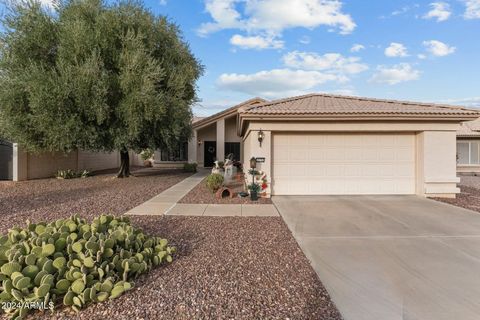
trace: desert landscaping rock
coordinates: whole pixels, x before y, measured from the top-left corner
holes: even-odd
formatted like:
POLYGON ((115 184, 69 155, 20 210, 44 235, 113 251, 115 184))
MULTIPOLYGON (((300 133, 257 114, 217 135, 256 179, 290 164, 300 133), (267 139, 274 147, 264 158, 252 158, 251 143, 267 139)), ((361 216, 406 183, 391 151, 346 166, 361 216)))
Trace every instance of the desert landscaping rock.
MULTIPOLYGON (((217 198, 215 193, 213 193, 206 187, 205 180, 203 180, 180 200, 178 203, 183 203, 190 204, 194 203, 203 204, 272 204, 271 200, 268 198, 261 198, 257 201, 251 201, 249 196, 244 198, 241 198, 236 195, 232 198, 228 197, 224 198, 217 198)), ((236 193, 243 191, 243 184, 236 181, 231 181, 233 182, 227 186, 236 193)))
POLYGON ((91 177, 65 180, 53 179, 47 179, 24 181, 18 183, 5 181, 0 182, 0 233, 5 233, 9 227, 16 225, 24 225, 26 220, 35 221, 45 221, 70 216, 77 213, 87 219, 102 214, 121 214, 142 203, 191 175, 180 170, 142 169, 132 172, 137 176, 123 179, 115 178, 115 173, 99 174, 91 177))
MULTIPOLYGON (((137 279, 133 290, 114 300, 90 305, 77 314, 65 307, 52 312, 34 312, 28 319, 170 319, 342 319, 329 296, 286 226, 280 217, 196 217, 174 216, 132 216, 132 223, 150 234, 167 238, 171 244, 177 246, 178 252, 172 264, 162 266, 137 279)), ((81 180, 40 180, 17 183, 1 183, 0 195, 2 220, 1 233, 11 227, 22 223, 28 218, 33 221, 53 219, 79 213, 88 219, 103 212, 121 214, 184 178, 188 175, 178 171, 160 171, 157 175, 124 179, 112 179, 112 175, 103 175, 81 180)))
POLYGON ((475 211, 480 212, 480 176, 461 176, 461 181, 459 186, 461 193, 457 194, 455 199, 447 198, 436 198, 436 200, 454 205, 475 211))

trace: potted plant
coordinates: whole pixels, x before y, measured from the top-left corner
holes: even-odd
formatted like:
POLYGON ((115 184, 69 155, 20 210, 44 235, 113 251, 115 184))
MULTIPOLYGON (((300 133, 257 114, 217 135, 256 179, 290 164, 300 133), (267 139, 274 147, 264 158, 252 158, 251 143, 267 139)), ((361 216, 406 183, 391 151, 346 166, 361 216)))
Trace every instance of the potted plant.
POLYGON ((151 160, 154 154, 154 151, 151 149, 146 149, 142 151, 140 155, 141 155, 141 157, 144 162, 144 166, 148 167, 152 167, 152 163, 151 160))
POLYGON ((256 183, 252 183, 247 186, 249 191, 250 191, 250 196, 252 201, 257 201, 258 199, 258 194, 261 190, 261 185, 260 185, 256 183))

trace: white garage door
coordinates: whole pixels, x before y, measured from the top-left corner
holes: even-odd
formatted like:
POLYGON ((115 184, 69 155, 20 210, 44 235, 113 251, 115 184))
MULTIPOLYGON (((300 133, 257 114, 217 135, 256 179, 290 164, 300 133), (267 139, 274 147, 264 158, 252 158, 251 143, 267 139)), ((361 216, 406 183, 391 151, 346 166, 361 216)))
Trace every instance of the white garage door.
POLYGON ((307 195, 364 194, 415 194, 415 134, 275 134, 273 138, 273 168, 272 193, 276 195, 307 195))

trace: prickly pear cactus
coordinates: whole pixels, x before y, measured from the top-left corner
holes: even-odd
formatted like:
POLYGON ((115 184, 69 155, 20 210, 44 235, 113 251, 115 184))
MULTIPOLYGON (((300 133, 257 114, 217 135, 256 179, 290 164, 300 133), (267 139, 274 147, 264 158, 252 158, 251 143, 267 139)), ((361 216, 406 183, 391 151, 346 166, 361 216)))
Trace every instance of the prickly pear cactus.
POLYGON ((77 216, 46 223, 27 223, 26 228, 11 228, 7 235, 0 235, 0 304, 13 307, 4 310, 11 318, 22 319, 30 309, 21 306, 27 305, 53 309, 55 305, 63 304, 77 311, 89 303, 95 303, 117 298, 132 288, 134 284, 132 280, 156 266, 171 262, 176 248, 168 246, 168 241, 162 238, 146 235, 142 231, 131 226, 128 218, 102 215, 89 223, 77 216))

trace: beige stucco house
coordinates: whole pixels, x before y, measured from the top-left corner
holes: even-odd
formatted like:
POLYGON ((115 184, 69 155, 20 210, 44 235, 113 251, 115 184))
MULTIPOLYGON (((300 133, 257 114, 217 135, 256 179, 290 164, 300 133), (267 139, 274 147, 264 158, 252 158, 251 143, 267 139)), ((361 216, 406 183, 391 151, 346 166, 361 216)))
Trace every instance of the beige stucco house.
POLYGON ((264 158, 264 162, 258 164, 258 169, 266 172, 268 185, 267 195, 300 195, 403 194, 414 194, 431 197, 454 197, 459 191, 457 184, 459 180, 456 175, 457 133, 461 122, 474 120, 480 116, 478 112, 460 107, 420 103, 317 94, 294 97, 272 101, 255 98, 216 114, 193 123, 194 135, 189 143, 184 145, 176 152, 164 152, 164 159, 156 157, 157 164, 170 163, 196 162, 201 166, 209 167, 215 159, 224 159, 226 154, 232 153, 248 167, 250 157, 264 158), (263 142, 259 142, 259 131, 264 135, 263 142))
POLYGON ((480 119, 462 123, 459 130, 457 132, 457 172, 461 174, 476 174, 480 173, 480 119))

